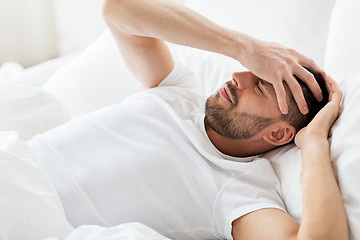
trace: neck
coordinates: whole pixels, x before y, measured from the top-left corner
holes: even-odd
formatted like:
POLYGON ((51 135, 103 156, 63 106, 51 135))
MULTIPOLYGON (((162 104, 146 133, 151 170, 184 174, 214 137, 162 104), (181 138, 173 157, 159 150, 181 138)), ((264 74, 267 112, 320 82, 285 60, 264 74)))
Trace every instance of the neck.
POLYGON ((212 143, 218 150, 224 154, 231 156, 238 157, 247 157, 257 155, 268 151, 273 149, 273 145, 269 144, 260 137, 256 138, 256 137, 249 139, 244 140, 234 139, 228 138, 221 135, 211 128, 205 121, 205 126, 206 132, 209 138, 212 143))

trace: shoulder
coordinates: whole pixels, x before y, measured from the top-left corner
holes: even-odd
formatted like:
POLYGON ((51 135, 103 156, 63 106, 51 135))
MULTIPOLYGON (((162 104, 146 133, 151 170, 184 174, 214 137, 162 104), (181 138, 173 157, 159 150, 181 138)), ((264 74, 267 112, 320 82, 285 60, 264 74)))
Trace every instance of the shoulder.
POLYGON ((184 65, 181 63, 177 62, 172 70, 158 86, 141 91, 127 99, 127 101, 137 101, 142 100, 148 102, 148 104, 155 104, 160 107, 171 108, 175 112, 182 115, 186 115, 195 111, 198 112, 203 112, 205 103, 205 97, 200 86, 200 81, 195 74, 184 65))
POLYGON ((196 74, 192 71, 185 65, 180 62, 175 62, 174 68, 172 70, 157 87, 174 86, 189 89, 200 89, 200 81, 196 74))

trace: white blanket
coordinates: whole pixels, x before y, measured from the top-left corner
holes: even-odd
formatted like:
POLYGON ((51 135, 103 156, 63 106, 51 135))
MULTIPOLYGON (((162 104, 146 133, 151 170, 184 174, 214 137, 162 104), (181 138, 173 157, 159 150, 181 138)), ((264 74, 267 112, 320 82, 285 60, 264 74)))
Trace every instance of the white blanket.
POLYGON ((18 133, 11 131, 0 133, 0 223, 0 239, 5 240, 38 240, 42 239, 51 240, 113 240, 117 239, 138 240, 164 240, 168 239, 151 229, 139 223, 129 223, 110 228, 106 228, 97 226, 82 226, 74 230, 74 228, 67 222, 61 202, 56 192, 45 173, 38 162, 33 157, 31 151, 26 144, 18 138, 18 133))
POLYGON ((15 63, 8 63, 0 69, 0 200, 0 240, 38 240, 42 239, 53 240, 100 240, 123 239, 143 240, 148 239, 167 239, 151 229, 138 223, 131 223, 109 228, 104 228, 97 226, 83 226, 75 229, 68 223, 59 197, 42 167, 33 156, 31 150, 24 141, 37 134, 64 123, 68 120, 68 113, 62 104, 48 93, 34 86, 43 84, 37 80, 28 81, 21 66, 15 63))
POLYGON ((71 225, 67 222, 60 200, 56 192, 45 173, 32 156, 31 151, 24 142, 20 141, 16 132, 2 132, 0 135, 0 215, 0 239, 7 240, 35 240, 51 236, 62 239, 68 235, 73 229, 71 225))

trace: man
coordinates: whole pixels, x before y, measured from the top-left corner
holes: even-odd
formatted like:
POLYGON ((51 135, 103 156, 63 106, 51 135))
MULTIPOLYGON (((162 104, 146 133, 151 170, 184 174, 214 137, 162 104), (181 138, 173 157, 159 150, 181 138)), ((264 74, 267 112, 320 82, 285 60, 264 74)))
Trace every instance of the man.
MULTIPOLYGON (((332 101, 307 129, 295 140, 305 153, 311 152, 326 163, 305 170, 308 174, 319 174, 317 179, 308 176, 304 177, 305 184, 304 219, 300 226, 287 214, 279 193, 279 182, 268 161, 256 155, 292 141, 297 131, 309 121, 306 115, 298 124, 298 117, 292 118, 294 110, 302 119, 302 114, 314 114, 312 107, 318 105, 315 98, 308 107, 301 89, 307 92, 307 100, 311 99, 310 90, 305 90, 307 85, 319 101, 328 97, 322 95, 314 76, 300 65, 319 71, 317 66, 305 57, 282 46, 261 42, 246 35, 222 28, 186 8, 167 1, 121 0, 109 0, 104 2, 104 16, 128 67, 147 90, 133 96, 123 102, 80 118, 32 139, 29 143, 58 191, 68 218, 73 225, 92 224, 112 226, 127 222, 140 222, 173 239, 294 239, 342 239, 347 236, 345 215, 339 192, 331 170, 326 141, 328 130, 336 118, 341 96, 334 82, 327 79, 332 101), (232 79, 207 100, 204 114, 204 98, 199 93, 194 80, 195 76, 180 64, 175 63, 165 43, 159 39, 216 52, 235 58, 253 72, 233 73, 232 79), (313 136, 311 143, 322 144, 316 149, 311 149, 304 139, 313 136), (320 209, 321 203, 331 208, 335 213, 320 209), (299 76, 305 84, 301 86, 293 75, 299 76), (295 99, 288 102, 290 92, 295 99), (332 183, 324 187, 324 182, 332 183)), ((307 155, 303 158, 308 162, 312 159, 307 155)))

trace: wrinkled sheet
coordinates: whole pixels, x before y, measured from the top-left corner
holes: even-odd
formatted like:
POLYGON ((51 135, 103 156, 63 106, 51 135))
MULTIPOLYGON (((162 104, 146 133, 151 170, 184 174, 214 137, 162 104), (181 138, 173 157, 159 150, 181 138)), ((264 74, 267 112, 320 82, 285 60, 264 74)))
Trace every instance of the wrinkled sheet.
MULTIPOLYGON (((65 240, 117 240, 121 239, 132 240, 169 240, 169 239, 161 235, 152 229, 142 224, 138 223, 125 223, 127 224, 122 224, 118 226, 110 228, 106 228, 98 226, 82 226, 74 230, 65 240)), ((52 238, 46 240, 56 240, 52 238)))
POLYGON ((35 240, 50 237, 64 238, 74 229, 66 220, 65 214, 59 198, 56 192, 45 173, 38 162, 32 156, 31 151, 25 143, 20 140, 17 133, 12 131, 0 133, 0 239, 5 240, 35 240))
POLYGON ((42 239, 51 240, 110 240, 115 239, 138 240, 164 240, 168 239, 150 228, 139 223, 130 223, 108 228, 97 226, 82 226, 75 229, 68 223, 61 203, 57 193, 40 165, 33 156, 31 150, 26 143, 21 140, 16 132, 12 131, 0 132, 0 239, 5 240, 38 240, 42 239))

